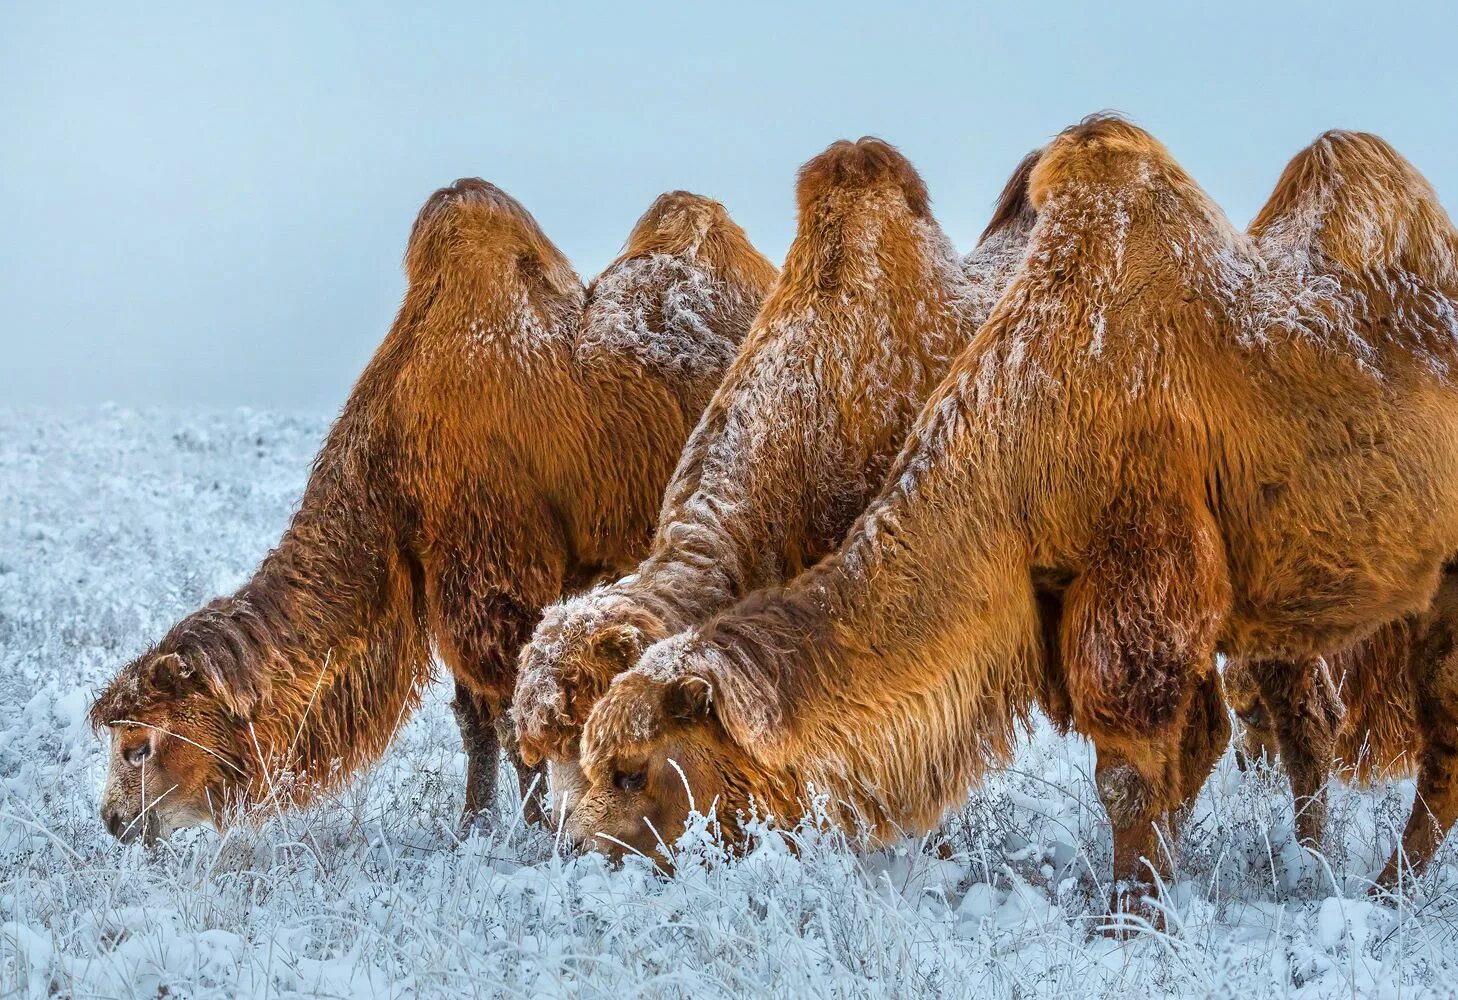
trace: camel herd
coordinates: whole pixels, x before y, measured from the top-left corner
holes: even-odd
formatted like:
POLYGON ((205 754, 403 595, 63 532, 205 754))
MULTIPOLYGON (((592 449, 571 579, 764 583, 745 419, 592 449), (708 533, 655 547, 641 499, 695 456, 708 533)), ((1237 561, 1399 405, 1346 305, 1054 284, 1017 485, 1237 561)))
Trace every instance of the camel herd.
POLYGON ((1329 131, 1294 157, 1249 229, 1240 232, 1153 136, 1107 114, 1071 126, 1017 166, 976 249, 959 259, 912 164, 883 141, 836 142, 798 173, 798 232, 778 272, 715 201, 677 191, 660 197, 632 230, 622 255, 587 287, 522 206, 489 183, 464 179, 430 197, 409 235, 404 305, 327 437, 291 527, 246 585, 185 618, 105 688, 91 714, 113 737, 101 815, 117 836, 153 839, 281 794, 297 805, 380 756, 440 661, 451 671, 467 761, 466 814, 490 807, 502 748, 516 766, 527 818, 560 827, 577 847, 658 856, 695 806, 711 804, 729 841, 752 812, 792 823, 814 798, 873 843, 933 829, 987 769, 1004 764, 1036 711, 1095 745, 1096 783, 1113 828, 1117 906, 1169 862, 1157 839, 1174 829, 1230 740, 1233 707, 1246 754, 1279 753, 1291 777, 1301 836, 1319 844, 1329 775, 1417 774, 1418 800, 1379 887, 1427 865, 1458 811, 1458 236, 1427 181, 1380 137, 1329 131))

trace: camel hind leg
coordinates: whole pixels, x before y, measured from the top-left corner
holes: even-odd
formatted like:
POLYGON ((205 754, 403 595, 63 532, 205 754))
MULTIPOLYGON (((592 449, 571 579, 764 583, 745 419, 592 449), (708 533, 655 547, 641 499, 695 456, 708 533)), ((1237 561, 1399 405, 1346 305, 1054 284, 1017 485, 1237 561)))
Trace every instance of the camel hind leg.
POLYGON ((1442 734, 1430 729, 1421 758, 1415 801, 1402 838, 1401 849, 1393 852, 1375 884, 1380 890, 1397 890, 1402 882, 1409 882, 1421 876, 1458 818, 1458 740, 1453 737, 1458 724, 1458 713, 1444 712, 1446 719, 1442 734))
POLYGON ((1396 889, 1408 870, 1412 879, 1422 875, 1458 818, 1458 574, 1451 566, 1446 572, 1429 613, 1422 618, 1422 632, 1411 653, 1408 668, 1416 699, 1417 732, 1415 742, 1421 746, 1415 802, 1405 829, 1400 850, 1394 852, 1376 881, 1378 890, 1396 889))

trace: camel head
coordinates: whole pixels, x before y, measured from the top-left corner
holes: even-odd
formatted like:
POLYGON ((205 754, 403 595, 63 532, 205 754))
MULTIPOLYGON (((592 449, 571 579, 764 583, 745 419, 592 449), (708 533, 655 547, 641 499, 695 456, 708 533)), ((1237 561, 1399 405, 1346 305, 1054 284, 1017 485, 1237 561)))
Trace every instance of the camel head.
POLYGON ((580 797, 566 821, 566 832, 576 846, 617 857, 635 851, 663 863, 659 843, 671 845, 682 832, 691 809, 715 812, 728 838, 738 837, 737 816, 749 813, 754 800, 764 803, 759 769, 710 712, 712 690, 700 677, 678 676, 666 679, 650 670, 640 668, 619 675, 594 707, 583 730, 581 764, 583 783, 580 797))
POLYGON ((630 600, 601 589, 548 609, 520 658, 517 685, 513 701, 513 711, 522 757, 533 766, 544 758, 558 763, 576 760, 582 728, 592 709, 616 676, 632 668, 649 645, 665 637, 662 621, 630 600))
POLYGON ((149 844, 182 828, 208 823, 220 827, 223 804, 246 786, 245 757, 235 748, 245 707, 233 693, 220 694, 214 684, 179 653, 153 651, 126 665, 91 707, 90 718, 95 729, 106 729, 110 737, 110 754, 100 811, 109 832, 126 842, 139 837, 149 844))

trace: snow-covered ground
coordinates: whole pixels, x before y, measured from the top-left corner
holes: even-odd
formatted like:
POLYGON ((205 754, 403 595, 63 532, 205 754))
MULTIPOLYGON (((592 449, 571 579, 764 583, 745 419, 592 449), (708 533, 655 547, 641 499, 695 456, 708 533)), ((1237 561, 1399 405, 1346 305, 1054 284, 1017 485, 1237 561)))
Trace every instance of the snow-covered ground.
POLYGON ((0 411, 0 996, 755 996, 1251 996, 1452 995, 1458 992, 1458 865, 1450 845, 1428 881, 1402 910, 1370 903, 1364 893, 1404 817, 1411 786, 1336 794, 1332 855, 1313 858, 1294 844, 1285 779, 1268 772, 1241 774, 1228 754, 1203 794, 1176 852, 1178 871, 1166 930, 1117 941, 1098 932, 1110 844, 1085 743, 1043 733, 945 825, 951 857, 929 840, 874 854, 854 853, 836 836, 803 832, 795 855, 770 837, 745 860, 723 863, 703 836, 684 838, 675 877, 662 880, 637 862, 615 871, 596 857, 561 856, 548 835, 512 824, 505 801, 498 835, 455 837, 464 765, 445 690, 435 689, 380 765, 320 806, 219 835, 194 830, 151 852, 112 841, 95 816, 105 749, 83 719, 91 695, 117 666, 206 598, 237 586, 279 534, 301 489, 326 420, 259 414, 138 413, 112 408, 67 417, 0 411))

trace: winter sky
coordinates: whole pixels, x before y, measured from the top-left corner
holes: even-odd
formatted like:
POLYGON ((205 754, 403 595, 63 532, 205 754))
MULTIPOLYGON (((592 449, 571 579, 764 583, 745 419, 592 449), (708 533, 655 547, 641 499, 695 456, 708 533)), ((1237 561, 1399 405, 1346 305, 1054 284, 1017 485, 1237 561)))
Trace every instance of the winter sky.
POLYGON ((1458 204, 1457 7, 1438 2, 1002 3, 638 4, 248 4, 223 13, 201 4, 3 2, 0 23, 0 405, 239 405, 333 411, 388 326, 404 286, 398 264, 413 213, 432 189, 461 175, 483 175, 521 199, 587 278, 611 258, 636 217, 660 190, 683 187, 720 198, 765 252, 778 261, 793 234, 792 177, 797 166, 836 138, 875 134, 900 145, 927 178, 938 218, 961 248, 970 248, 1007 173, 1023 153, 1091 110, 1117 108, 1152 130, 1241 224, 1255 211, 1290 155, 1328 126, 1382 133, 1426 173, 1450 206, 1458 204))

